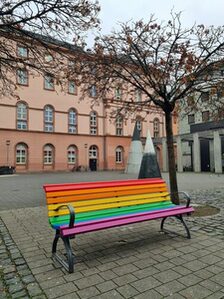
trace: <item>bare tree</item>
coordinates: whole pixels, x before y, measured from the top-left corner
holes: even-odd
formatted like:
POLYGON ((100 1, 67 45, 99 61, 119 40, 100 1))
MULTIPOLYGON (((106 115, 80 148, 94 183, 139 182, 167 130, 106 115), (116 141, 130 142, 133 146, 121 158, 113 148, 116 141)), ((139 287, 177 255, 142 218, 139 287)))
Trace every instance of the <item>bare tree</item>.
POLYGON ((18 1, 10 0, 0 0, 0 36, 1 40, 0 45, 0 95, 13 95, 16 89, 15 77, 18 69, 25 69, 34 74, 38 72, 41 73, 48 73, 60 81, 66 73, 64 68, 65 56, 74 55, 78 52, 82 51, 83 44, 83 40, 81 39, 82 33, 92 27, 100 25, 97 16, 100 9, 97 1, 87 0, 22 0, 18 1), (20 44, 23 48, 23 53, 18 53, 18 48, 16 45, 20 44), (68 44, 66 40, 71 42, 68 44))
POLYGON ((85 82, 85 92, 89 89, 92 84, 96 85, 98 94, 95 96, 99 99, 106 99, 107 95, 113 88, 119 84, 123 87, 123 93, 127 93, 122 101, 118 101, 118 110, 133 111, 140 108, 149 112, 153 106, 163 110, 165 116, 166 130, 168 153, 170 184, 172 194, 172 199, 175 203, 179 203, 175 163, 173 136, 172 120, 174 109, 181 106, 192 107, 196 107, 200 102, 200 97, 192 97, 195 93, 200 92, 206 89, 216 88, 222 85, 224 77, 220 69, 223 63, 224 47, 224 27, 212 27, 207 28, 202 25, 195 25, 188 29, 182 28, 180 14, 171 13, 171 19, 167 22, 158 23, 153 16, 146 24, 143 21, 121 24, 120 31, 111 33, 111 35, 99 37, 96 41, 94 52, 86 54, 86 58, 82 63, 81 69, 82 73, 83 83, 85 82), (145 100, 140 103, 136 103, 131 95, 136 90, 140 90, 145 96, 145 100))

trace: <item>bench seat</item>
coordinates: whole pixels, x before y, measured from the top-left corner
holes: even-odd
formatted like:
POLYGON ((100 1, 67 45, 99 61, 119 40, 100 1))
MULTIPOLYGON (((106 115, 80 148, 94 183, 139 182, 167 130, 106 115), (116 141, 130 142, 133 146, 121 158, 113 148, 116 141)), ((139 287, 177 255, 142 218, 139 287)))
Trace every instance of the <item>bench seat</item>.
MULTIPOLYGON (((109 228, 121 226, 155 219, 162 218, 161 229, 162 231, 164 222, 167 217, 176 217, 182 222, 187 232, 187 237, 190 238, 190 233, 181 215, 192 213, 193 211, 188 197, 186 206, 172 204, 165 181, 159 177, 154 179, 128 180, 119 181, 93 182, 46 185, 44 187, 47 201, 49 221, 52 228, 56 230, 56 234, 52 249, 53 256, 63 263, 56 254, 56 250, 58 239, 61 238, 65 244, 67 255, 72 255, 69 242, 69 238, 82 233, 86 233, 109 228)), ((71 260, 68 265, 62 264, 67 267, 69 272, 74 272, 71 260)))

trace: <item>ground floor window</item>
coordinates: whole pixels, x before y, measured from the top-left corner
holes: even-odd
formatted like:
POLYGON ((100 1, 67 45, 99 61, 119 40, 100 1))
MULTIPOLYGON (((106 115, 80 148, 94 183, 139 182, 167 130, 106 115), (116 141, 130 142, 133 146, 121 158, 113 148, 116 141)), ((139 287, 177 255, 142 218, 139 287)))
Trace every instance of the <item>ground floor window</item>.
POLYGON ((119 146, 116 148, 115 155, 116 159, 116 163, 123 163, 123 150, 124 152, 123 147, 119 146))
POLYGON ((74 146, 69 146, 67 152, 67 158, 68 164, 75 164, 76 162, 76 154, 77 156, 76 152, 77 154, 76 147, 74 146))
POLYGON ((27 160, 27 146, 24 144, 17 144, 16 149, 16 164, 26 164, 27 160))
POLYGON ((44 148, 44 163, 45 165, 49 165, 53 164, 54 149, 52 145, 45 145, 44 148))

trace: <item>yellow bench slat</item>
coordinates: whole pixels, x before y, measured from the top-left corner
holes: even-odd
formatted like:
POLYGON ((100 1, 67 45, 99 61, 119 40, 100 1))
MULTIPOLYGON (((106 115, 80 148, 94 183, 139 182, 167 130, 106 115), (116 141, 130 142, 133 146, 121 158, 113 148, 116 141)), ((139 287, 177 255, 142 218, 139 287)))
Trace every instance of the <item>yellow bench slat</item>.
MULTIPOLYGON (((112 208, 122 207, 129 206, 133 206, 137 205, 150 203, 161 202, 167 201, 167 197, 159 197, 157 198, 144 199, 136 200, 132 200, 121 202, 117 202, 105 204, 101 204, 88 206, 84 207, 75 207, 75 212, 75 213, 79 213, 84 212, 102 210, 112 208)), ((68 209, 64 208, 66 209, 61 209, 58 211, 51 211, 53 210, 48 211, 48 216, 50 217, 55 216, 64 215, 68 214, 68 209)), ((75 206, 75 202, 74 205, 75 206)))
MULTIPOLYGON (((164 193, 148 194, 140 194, 142 195, 137 194, 133 195, 116 197, 107 198, 95 199, 69 202, 66 203, 69 204, 75 207, 80 207, 96 205, 101 204, 106 204, 116 202, 120 202, 134 200, 146 199, 155 198, 167 197, 167 200, 170 200, 167 192, 162 192, 164 193)), ((59 207, 61 206, 60 202, 59 204, 56 204, 48 205, 48 209, 49 211, 54 210, 59 207)))

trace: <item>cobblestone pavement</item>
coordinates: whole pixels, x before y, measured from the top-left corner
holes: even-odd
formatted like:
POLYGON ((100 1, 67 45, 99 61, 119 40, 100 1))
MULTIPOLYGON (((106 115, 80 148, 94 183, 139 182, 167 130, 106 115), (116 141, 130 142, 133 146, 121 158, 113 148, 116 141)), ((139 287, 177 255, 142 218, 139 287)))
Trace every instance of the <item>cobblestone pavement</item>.
MULTIPOLYGON (((220 214, 206 217, 188 217, 187 221, 192 233, 192 239, 188 240, 174 235, 166 235, 159 232, 159 221, 152 221, 78 236, 71 242, 76 257, 74 274, 69 274, 59 265, 53 263, 51 257, 51 247, 54 234, 47 221, 47 211, 45 207, 34 207, 0 211, 0 274, 1 278, 0 287, 0 298, 27 298, 92 299, 120 299, 128 298, 141 299, 145 298, 150 299, 164 298, 177 299, 185 298, 192 299, 210 298, 208 299, 224 298, 224 225, 223 221, 224 207, 224 188, 214 188, 216 189, 189 191, 194 203, 199 204, 206 203, 220 208, 220 214)), ((166 224, 169 229, 182 230, 181 226, 173 221, 166 224)), ((64 249, 61 245, 60 250, 64 249)))

